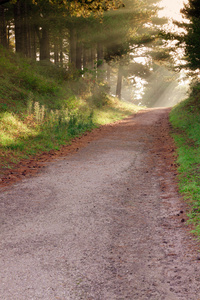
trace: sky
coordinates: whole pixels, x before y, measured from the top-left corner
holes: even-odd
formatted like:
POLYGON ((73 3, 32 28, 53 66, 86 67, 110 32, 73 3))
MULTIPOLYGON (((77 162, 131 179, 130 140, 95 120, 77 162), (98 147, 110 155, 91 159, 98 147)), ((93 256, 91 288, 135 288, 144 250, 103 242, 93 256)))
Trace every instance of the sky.
POLYGON ((161 11, 160 10, 159 16, 163 16, 168 17, 174 19, 178 21, 181 21, 181 16, 180 9, 183 8, 184 4, 182 3, 187 3, 187 0, 163 0, 160 2, 160 6, 165 8, 161 11))

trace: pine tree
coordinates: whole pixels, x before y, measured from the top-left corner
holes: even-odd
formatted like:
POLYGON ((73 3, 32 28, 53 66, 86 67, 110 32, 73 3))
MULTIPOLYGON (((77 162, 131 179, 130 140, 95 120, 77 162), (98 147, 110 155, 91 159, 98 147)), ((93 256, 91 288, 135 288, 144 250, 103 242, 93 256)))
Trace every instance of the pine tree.
POLYGON ((182 42, 185 43, 185 49, 186 59, 188 63, 187 66, 192 70, 196 70, 200 68, 200 25, 199 27, 200 21, 200 0, 189 0, 188 4, 185 4, 185 8, 181 11, 185 18, 189 19, 189 24, 188 22, 184 22, 180 24, 186 31, 186 32, 182 38, 182 42))

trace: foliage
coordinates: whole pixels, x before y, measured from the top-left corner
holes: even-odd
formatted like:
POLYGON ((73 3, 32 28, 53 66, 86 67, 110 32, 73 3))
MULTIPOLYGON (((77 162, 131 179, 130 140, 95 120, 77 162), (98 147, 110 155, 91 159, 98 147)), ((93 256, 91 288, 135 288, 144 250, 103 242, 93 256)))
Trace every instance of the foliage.
POLYGON ((58 7, 63 8, 63 7, 69 12, 71 16, 75 16, 79 17, 82 16, 87 17, 91 15, 92 13, 96 15, 97 16, 102 15, 103 12, 108 10, 115 9, 119 9, 117 8, 124 6, 123 1, 119 0, 110 1, 94 0, 76 0, 72 1, 68 0, 61 1, 57 0, 32 0, 33 4, 43 6, 49 2, 52 6, 53 5, 58 8, 58 7))
POLYGON ((108 94, 110 89, 108 85, 103 83, 95 83, 92 88, 91 90, 91 94, 87 99, 90 104, 90 107, 99 107, 99 108, 109 104, 109 98, 108 94))
POLYGON ((199 120, 200 112, 199 100, 200 94, 200 84, 193 86, 192 92, 189 98, 183 102, 182 102, 171 111, 170 120, 173 126, 174 130, 174 134, 173 134, 177 147, 177 152, 178 156, 177 160, 179 176, 179 185, 180 191, 184 196, 187 201, 190 205, 189 221, 195 225, 194 233, 200 237, 200 185, 199 187, 200 178, 200 118, 199 120))
MULTIPOLYGON (((128 65, 132 59, 131 54, 138 48, 151 43, 156 38, 156 32, 151 29, 153 22, 158 23, 158 20, 151 22, 156 13, 156 4, 159 0, 146 0, 142 1, 138 0, 110 1, 87 1, 83 0, 77 1, 39 0, 35 1, 29 0, 24 1, 20 0, 10 2, 10 4, 4 7, 4 12, 2 16, 5 20, 0 25, 0 36, 5 29, 5 24, 10 31, 6 34, 7 40, 6 46, 10 48, 15 45, 16 52, 32 59, 43 61, 44 70, 50 70, 49 65, 44 65, 50 61, 63 69, 71 70, 75 79, 78 75, 73 71, 77 70, 80 76, 84 74, 84 69, 95 70, 98 78, 109 80, 109 72, 106 72, 105 61, 111 66, 113 61, 115 62, 114 71, 110 67, 111 73, 116 73, 116 68, 120 69, 123 63, 128 68, 122 75, 119 69, 117 83, 118 97, 121 93, 122 81, 122 77, 129 73, 131 69, 128 65), (15 33, 11 30, 15 24, 15 33)), ((21 83, 31 89, 34 85, 38 90, 38 94, 42 95, 42 90, 45 86, 40 86, 35 77, 31 78, 27 81, 26 74, 21 83)), ((45 85, 51 95, 51 83, 49 88, 46 83, 45 85)), ((52 84, 52 93, 55 93, 56 87, 52 84)), ((68 71, 68 79, 74 79, 70 75, 68 71)), ((135 75, 133 70, 130 76, 135 75)))
POLYGON ((73 75, 70 70, 67 72, 50 63, 44 65, 39 62, 34 62, 23 59, 12 53, 0 47, 0 70, 2 70, 0 78, 0 159, 1 171, 10 166, 20 161, 20 159, 45 151, 53 149, 58 149, 63 145, 69 143, 72 138, 101 124, 114 121, 127 116, 136 110, 135 106, 127 106, 122 103, 112 99, 107 95, 108 87, 101 82, 94 80, 94 73, 87 72, 84 78, 77 75, 73 75))
POLYGON ((187 4, 184 5, 184 9, 181 10, 182 13, 185 19, 185 21, 181 22, 176 22, 176 24, 181 28, 185 30, 180 34, 176 34, 171 36, 171 38, 175 38, 179 41, 178 45, 180 48, 180 46, 184 47, 185 51, 185 58, 187 62, 187 64, 183 66, 195 71, 195 70, 199 69, 200 65, 200 46, 199 42, 200 36, 200 29, 199 25, 200 19, 200 1, 198 0, 189 0, 187 4))

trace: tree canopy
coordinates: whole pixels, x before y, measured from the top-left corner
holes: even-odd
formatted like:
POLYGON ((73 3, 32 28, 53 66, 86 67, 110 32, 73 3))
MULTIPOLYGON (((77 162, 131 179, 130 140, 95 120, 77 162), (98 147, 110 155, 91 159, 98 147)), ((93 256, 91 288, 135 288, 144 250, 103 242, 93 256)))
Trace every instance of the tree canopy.
POLYGON ((97 0, 11 0, 0 6, 0 42, 4 47, 12 49, 21 55, 34 60, 50 62, 62 67, 67 71, 71 70, 77 72, 77 70, 82 77, 87 70, 93 72, 94 78, 100 80, 105 79, 110 83, 110 72, 117 82, 116 94, 120 99, 121 95, 122 77, 133 77, 134 72, 145 76, 147 68, 141 65, 141 71, 138 73, 139 64, 133 62, 133 54, 138 48, 148 44, 154 40, 156 33, 152 30, 153 18, 156 14, 157 8, 155 4, 160 0, 107 0, 103 1, 97 0))
POLYGON ((189 0, 187 4, 184 5, 184 9, 181 11, 183 15, 187 20, 187 23, 186 21, 179 24, 180 27, 184 28, 185 32, 185 33, 180 36, 179 38, 185 48, 185 57, 187 61, 187 67, 188 67, 192 70, 196 70, 200 68, 200 42, 199 44, 200 36, 200 0, 189 0))

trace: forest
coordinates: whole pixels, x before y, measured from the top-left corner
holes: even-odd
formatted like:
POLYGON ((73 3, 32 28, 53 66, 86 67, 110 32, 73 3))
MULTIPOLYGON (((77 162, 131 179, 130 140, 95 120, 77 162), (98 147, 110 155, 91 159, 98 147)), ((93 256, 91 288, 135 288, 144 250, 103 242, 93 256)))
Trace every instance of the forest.
MULTIPOLYGON (((0 6, 0 39, 3 46, 8 49, 13 49, 18 53, 25 57, 36 61, 45 62, 51 62, 57 66, 65 69, 69 73, 76 73, 83 76, 89 71, 96 72, 96 78, 105 80, 112 88, 113 93, 120 99, 122 96, 122 82, 124 77, 127 86, 131 84, 131 88, 137 80, 137 76, 144 79, 150 76, 151 69, 158 66, 152 61, 157 59, 155 49, 161 43, 161 39, 157 42, 158 25, 165 21, 156 17, 157 8, 156 4, 159 0, 133 1, 127 0, 122 3, 121 1, 33 1, 10 1, 0 6), (143 56, 147 63, 137 63, 137 58, 143 56)), ((160 59, 165 60, 168 58, 167 52, 160 48, 160 59)))
POLYGON ((185 165, 180 162, 180 190, 188 197, 194 197, 194 207, 191 218, 198 223, 200 211, 199 168, 199 150, 200 136, 199 113, 200 107, 199 103, 200 87, 199 79, 200 53, 199 39, 200 35, 199 21, 200 15, 200 0, 189 0, 182 10, 184 21, 176 22, 177 32, 172 32, 162 29, 167 22, 166 18, 158 18, 159 0, 114 0, 110 1, 90 0, 0 0, 0 133, 0 148, 2 171, 10 168, 22 159, 41 152, 59 148, 74 137, 97 126, 123 118, 143 107, 172 106, 183 99, 188 91, 188 98, 172 109, 170 120, 177 131, 174 137, 180 147, 180 155, 186 150, 188 156, 188 140, 192 142, 190 159, 184 159, 185 165), (185 84, 180 87, 180 75, 183 70, 190 82, 190 88, 185 84))
POLYGON ((144 51, 144 45, 153 45, 158 32, 156 23, 159 23, 156 13, 157 9, 155 5, 156 1, 112 1, 45 1, 20 0, 16 1, 0 1, 0 39, 1 43, 0 68, 1 83, 0 88, 1 131, 2 159, 3 167, 7 168, 20 159, 21 155, 32 155, 38 152, 58 148, 73 136, 90 129, 100 124, 121 118, 139 108, 130 101, 124 102, 118 102, 122 97, 122 82, 127 84, 127 94, 132 95, 128 90, 136 81, 136 77, 144 78, 149 75, 152 63, 151 54, 148 55, 147 64, 142 64, 133 59, 143 55, 138 52, 144 51))

